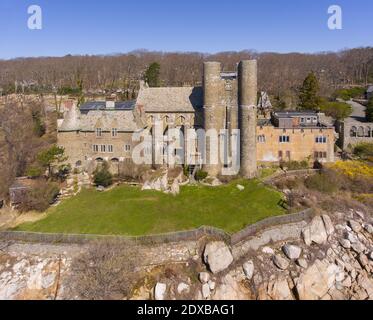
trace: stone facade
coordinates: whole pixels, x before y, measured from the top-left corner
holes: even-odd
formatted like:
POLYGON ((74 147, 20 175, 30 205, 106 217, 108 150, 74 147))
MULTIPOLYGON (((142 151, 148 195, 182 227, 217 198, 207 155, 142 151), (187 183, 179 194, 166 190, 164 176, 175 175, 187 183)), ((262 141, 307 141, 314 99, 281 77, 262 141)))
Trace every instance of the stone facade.
POLYGON ((336 130, 339 134, 339 139, 337 143, 340 148, 344 150, 352 147, 357 144, 366 142, 373 143, 373 122, 369 123, 349 118, 344 121, 336 121, 336 130))
MULTIPOLYGON (((155 140, 157 125, 162 124, 161 135, 170 138, 174 128, 185 134, 175 147, 175 153, 182 158, 188 156, 188 164, 200 166, 211 176, 216 176, 233 161, 233 155, 240 159, 240 173, 243 177, 251 178, 256 176, 258 162, 272 162, 287 158, 298 161, 314 157, 317 151, 323 161, 334 161, 334 129, 318 122, 306 127, 296 124, 290 128, 284 128, 271 119, 266 119, 269 125, 258 124, 257 103, 257 62, 253 60, 239 62, 237 72, 223 72, 220 62, 204 62, 203 87, 172 87, 150 88, 142 82, 137 99, 133 101, 121 102, 108 101, 104 102, 90 102, 81 106, 79 110, 74 106, 67 109, 64 119, 58 123, 58 144, 64 147, 72 167, 92 171, 101 161, 108 161, 113 172, 118 172, 120 166, 131 167, 133 150, 143 140, 133 140, 133 134, 149 133, 152 138, 151 146, 143 152, 151 155, 151 164, 163 166, 171 155, 166 152, 169 142, 159 142, 155 140), (223 150, 220 141, 216 142, 207 136, 210 129, 217 131, 219 140, 223 134, 227 138, 237 137, 238 129, 240 133, 239 155, 234 147, 234 140, 228 139, 223 150), (202 150, 197 139, 189 137, 189 129, 205 129, 206 137, 202 150), (215 162, 209 160, 210 153, 213 149, 225 154, 215 162), (291 139, 285 143, 279 143, 279 137, 286 133, 291 139), (321 135, 326 137, 326 143, 316 143, 316 138, 321 135)), ((266 115, 271 114, 267 109, 266 115)))

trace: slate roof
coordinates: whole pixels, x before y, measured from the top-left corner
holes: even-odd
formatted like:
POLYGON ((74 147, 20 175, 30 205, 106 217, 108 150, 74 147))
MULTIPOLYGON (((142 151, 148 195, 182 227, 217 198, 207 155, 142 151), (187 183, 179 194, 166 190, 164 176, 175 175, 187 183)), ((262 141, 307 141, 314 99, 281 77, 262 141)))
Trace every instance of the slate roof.
POLYGON ((145 112, 194 112, 203 107, 203 91, 202 87, 164 87, 156 88, 142 87, 139 92, 136 104, 144 107, 145 112))
MULTIPOLYGON (((97 110, 105 110, 106 108, 106 102, 104 101, 92 101, 83 104, 80 106, 80 110, 82 113, 86 113, 90 111, 97 110)), ((133 110, 135 107, 135 100, 133 100, 129 101, 115 102, 115 106, 114 110, 133 110)))
POLYGON ((317 112, 313 111, 281 111, 279 112, 275 112, 274 115, 278 118, 287 118, 303 116, 317 116, 317 112))

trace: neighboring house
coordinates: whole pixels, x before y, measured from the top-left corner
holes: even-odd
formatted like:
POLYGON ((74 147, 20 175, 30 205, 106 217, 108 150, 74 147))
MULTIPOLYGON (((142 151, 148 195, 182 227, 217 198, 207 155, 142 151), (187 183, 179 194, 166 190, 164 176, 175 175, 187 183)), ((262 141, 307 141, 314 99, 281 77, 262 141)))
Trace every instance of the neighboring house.
POLYGON ((372 98, 373 98, 373 86, 369 86, 366 92, 366 99, 368 100, 372 98))
MULTIPOLYGON (((150 88, 142 82, 137 100, 125 102, 115 102, 110 100, 83 104, 79 110, 73 106, 66 114, 63 121, 58 123, 58 144, 64 147, 72 167, 90 171, 99 163, 105 160, 109 162, 112 170, 116 171, 121 166, 133 166, 131 155, 138 142, 131 139, 134 133, 148 132, 153 137, 151 147, 143 152, 151 155, 154 165, 156 150, 163 150, 162 161, 167 159, 168 141, 160 145, 154 141, 155 123, 160 121, 163 125, 163 134, 169 137, 170 129, 176 129, 184 133, 189 129, 215 129, 219 133, 224 129, 232 133, 235 129, 240 129, 240 154, 241 174, 246 177, 252 177, 256 174, 258 162, 271 162, 289 159, 293 160, 318 159, 325 161, 334 161, 334 130, 332 126, 322 124, 317 114, 310 112, 277 113, 270 119, 270 103, 264 94, 261 95, 259 113, 268 119, 257 119, 257 69, 255 60, 239 62, 237 72, 222 72, 221 64, 217 62, 204 62, 203 86, 194 87, 172 87, 150 88), (263 126, 263 121, 269 124, 263 126)), ((232 144, 215 145, 208 139, 202 149, 197 141, 191 141, 186 139, 176 146, 176 154, 185 156, 188 148, 191 155, 192 164, 199 165, 204 151, 208 154, 210 149, 224 147, 225 159, 229 159, 232 149, 232 144)), ((226 164, 221 159, 216 163, 202 166, 212 176, 216 176, 226 164)))
POLYGON ((373 123, 365 122, 357 120, 358 119, 349 118, 342 121, 336 121, 336 130, 339 134, 339 138, 337 142, 338 146, 343 150, 351 148, 355 145, 364 142, 373 143, 373 123))

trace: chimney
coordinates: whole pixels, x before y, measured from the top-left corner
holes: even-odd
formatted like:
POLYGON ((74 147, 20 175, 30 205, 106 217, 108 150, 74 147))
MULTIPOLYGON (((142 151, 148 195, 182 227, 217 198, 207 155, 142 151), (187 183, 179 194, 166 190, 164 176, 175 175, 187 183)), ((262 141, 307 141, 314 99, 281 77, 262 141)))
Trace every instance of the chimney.
POLYGON ((106 109, 114 110, 115 108, 115 99, 114 99, 111 97, 107 97, 106 100, 106 109))

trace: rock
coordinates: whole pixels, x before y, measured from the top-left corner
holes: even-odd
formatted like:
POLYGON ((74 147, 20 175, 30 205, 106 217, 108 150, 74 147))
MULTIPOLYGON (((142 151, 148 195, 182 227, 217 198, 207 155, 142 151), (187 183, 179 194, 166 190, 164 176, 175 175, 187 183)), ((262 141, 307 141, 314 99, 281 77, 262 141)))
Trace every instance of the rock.
POLYGON ((166 191, 168 188, 168 177, 167 173, 165 174, 164 174, 160 180, 160 187, 161 191, 166 191))
POLYGON ((371 253, 370 251, 369 258, 371 260, 373 260, 373 250, 371 253))
POLYGON ((247 279, 251 280, 253 276, 254 272, 254 263, 252 261, 248 261, 243 264, 243 270, 245 274, 247 279))
POLYGON ((158 191, 162 191, 162 183, 161 178, 159 178, 155 180, 152 184, 152 189, 158 191))
POLYGON ((213 290, 211 291, 215 290, 216 286, 216 283, 214 281, 210 280, 209 279, 208 283, 210 290, 213 290))
POLYGON ((275 253, 273 249, 269 247, 263 247, 262 250, 263 253, 273 255, 275 253))
POLYGON ((357 253, 360 253, 364 251, 365 250, 365 246, 360 242, 359 241, 357 242, 352 244, 351 246, 353 250, 357 253))
POLYGON ((350 243, 354 243, 358 242, 358 240, 356 236, 351 232, 348 232, 347 235, 347 240, 351 241, 350 242, 350 243))
POLYGON ((364 228, 369 234, 373 234, 373 226, 370 224, 364 224, 364 228))
POLYGON ((360 219, 365 220, 365 216, 363 212, 356 210, 355 213, 360 219))
POLYGON ((300 247, 293 245, 289 244, 285 244, 282 248, 283 251, 287 257, 291 260, 295 260, 299 258, 301 254, 302 250, 300 247))
POLYGON ((210 297, 210 288, 208 283, 206 283, 202 285, 202 296, 205 300, 206 299, 210 297))
POLYGON ((294 298, 290 290, 288 283, 286 279, 277 279, 274 281, 270 281, 268 285, 267 293, 269 297, 273 300, 294 300, 294 298))
POLYGON ((360 264, 363 268, 370 263, 369 262, 369 261, 366 255, 362 253, 360 253, 358 257, 358 260, 360 264))
POLYGON ((239 191, 243 191, 245 188, 245 187, 239 184, 238 183, 237 188, 239 191))
POLYGON ((348 288, 352 286, 352 281, 350 276, 348 276, 343 280, 342 285, 342 286, 347 287, 348 287, 348 288))
POLYGON ((283 270, 287 269, 289 265, 289 261, 281 256, 282 255, 274 255, 273 258, 273 262, 279 269, 283 270))
POLYGON ((351 242, 349 240, 345 239, 340 239, 339 242, 342 247, 346 249, 350 249, 351 247, 351 242))
POLYGON ((101 192, 105 191, 105 187, 104 187, 100 185, 96 187, 96 190, 100 192, 101 192))
POLYGON ((248 289, 240 285, 240 283, 235 280, 229 273, 222 278, 221 283, 216 289, 215 292, 212 297, 213 300, 246 300, 250 298, 251 294, 252 293, 248 291, 248 289))
POLYGON ((145 181, 145 183, 143 185, 141 190, 143 191, 146 190, 151 190, 152 188, 152 187, 149 181, 145 181))
POLYGON ((349 225, 353 231, 357 233, 361 231, 362 229, 362 228, 361 224, 353 220, 350 220, 348 221, 349 225))
POLYGON ((322 219, 324 223, 324 225, 327 235, 332 235, 335 231, 333 224, 330 217, 327 215, 322 215, 322 219))
POLYGON ((302 235, 304 240, 307 245, 311 245, 313 242, 317 244, 324 244, 327 240, 327 235, 322 218, 318 216, 317 216, 312 219, 312 220, 309 225, 306 226, 302 231, 302 235))
POLYGON ((220 241, 214 241, 216 242, 211 242, 206 245, 204 251, 204 261, 209 267, 212 273, 217 273, 222 271, 226 269, 233 261, 233 257, 229 248, 224 242, 220 241))
POLYGON ((182 282, 182 283, 179 284, 177 288, 177 292, 180 294, 185 293, 189 293, 190 289, 190 286, 187 284, 182 282))
POLYGON ((308 265, 307 260, 306 260, 302 258, 300 260, 299 258, 296 262, 299 266, 305 269, 309 266, 308 265))
POLYGON ((158 282, 155 287, 154 290, 154 296, 155 300, 163 300, 165 299, 165 295, 167 287, 166 284, 158 282))
POLYGON ((332 264, 325 260, 321 261, 317 259, 314 264, 308 268, 305 272, 301 274, 298 280, 296 285, 296 289, 298 296, 300 300, 316 300, 320 299, 326 295, 330 288, 334 287, 336 273, 340 270, 336 265, 332 264))
POLYGON ((337 273, 336 274, 335 280, 338 282, 342 282, 345 278, 345 272, 343 271, 341 271, 337 273))
POLYGON ((180 192, 180 187, 178 182, 177 179, 175 179, 172 184, 171 187, 170 193, 175 196, 179 194, 180 192))
POLYGON ((215 186, 214 187, 222 185, 222 183, 218 178, 214 178, 211 183, 211 186, 215 186))
POLYGON ((210 277, 209 273, 205 272, 200 272, 199 275, 199 279, 202 284, 207 283, 209 281, 210 277))

